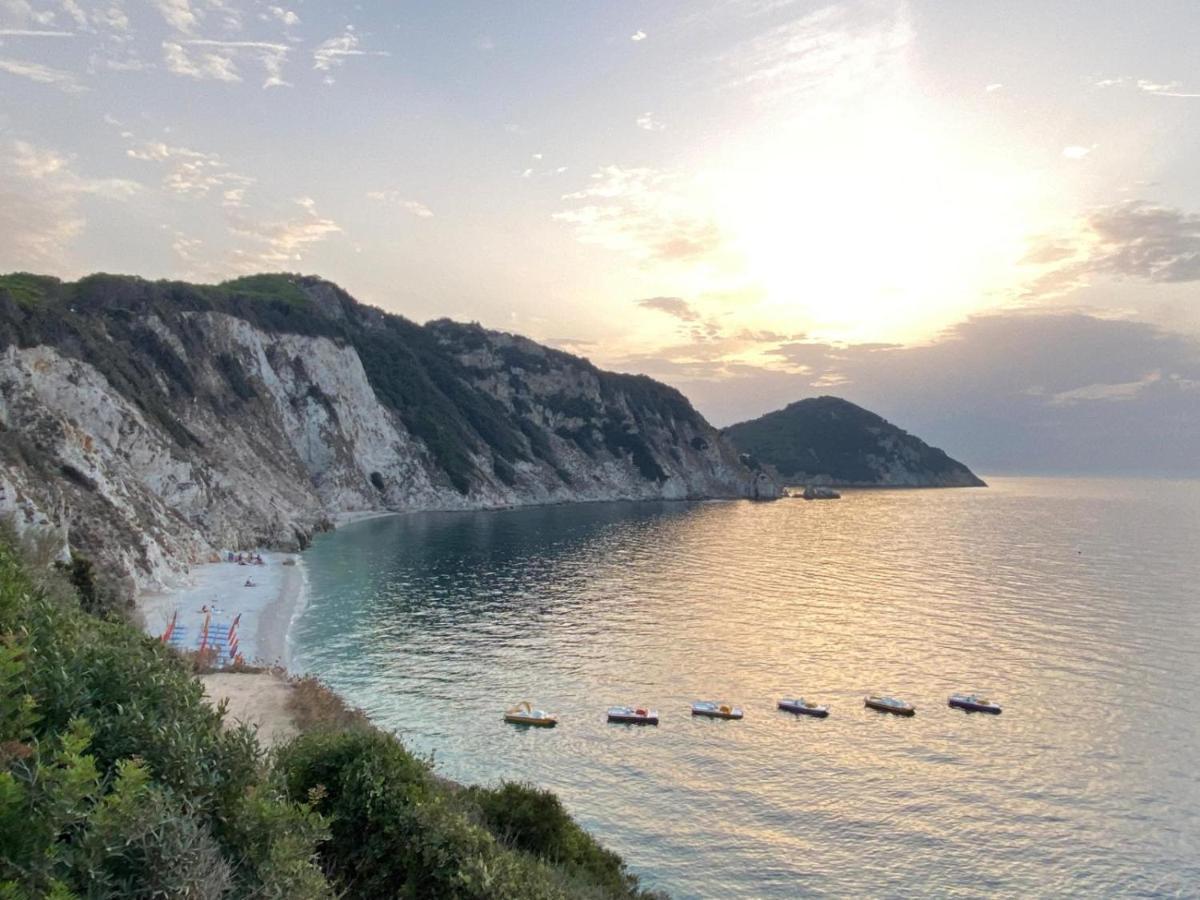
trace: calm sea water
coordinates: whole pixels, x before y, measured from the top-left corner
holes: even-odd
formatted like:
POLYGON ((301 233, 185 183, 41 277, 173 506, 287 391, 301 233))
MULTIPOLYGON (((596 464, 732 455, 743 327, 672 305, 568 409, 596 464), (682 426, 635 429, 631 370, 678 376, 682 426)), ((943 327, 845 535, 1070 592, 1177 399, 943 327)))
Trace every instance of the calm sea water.
POLYGON ((555 790, 584 824, 626 857, 645 882, 680 897, 1200 895, 1200 482, 998 479, 986 490, 849 492, 838 502, 599 504, 483 513, 411 515, 362 522, 320 539, 309 553, 311 600, 294 633, 294 665, 321 676, 455 779, 474 783, 521 778, 555 790), (559 728, 523 730, 501 722, 502 710, 522 698, 561 715, 559 728), (654 705, 663 719, 659 728, 606 725, 605 708, 618 703, 654 705), (741 723, 692 719, 688 704, 699 697, 734 701, 747 711, 741 723), (945 698, 957 689, 985 692, 1005 705, 999 717, 950 710, 945 698), (906 720, 862 708, 870 692, 890 692, 915 702, 918 715, 906 720), (831 705, 831 717, 819 721, 775 711, 775 699, 796 694, 831 705))

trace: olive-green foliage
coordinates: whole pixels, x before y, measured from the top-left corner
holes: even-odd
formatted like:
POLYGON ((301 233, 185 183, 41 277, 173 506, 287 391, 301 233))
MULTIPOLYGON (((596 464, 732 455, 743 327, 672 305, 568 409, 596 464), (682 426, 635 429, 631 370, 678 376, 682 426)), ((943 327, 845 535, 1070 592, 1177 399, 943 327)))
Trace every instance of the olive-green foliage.
POLYGON ((433 777, 428 764, 409 753, 392 737, 369 727, 340 731, 315 731, 299 737, 281 751, 277 762, 291 799, 310 802, 330 823, 330 839, 321 848, 322 862, 330 878, 349 898, 425 897, 512 900, 531 898, 641 898, 635 878, 626 872, 618 856, 604 850, 574 823, 552 794, 512 785, 497 789, 455 789, 433 777))
POLYGON ((223 731, 220 714, 201 701, 201 687, 169 651, 122 622, 101 620, 82 610, 75 591, 40 585, 28 575, 8 544, 0 541, 0 848, 0 897, 83 896, 102 898, 168 896, 321 897, 329 890, 313 858, 313 848, 323 834, 323 822, 303 805, 291 803, 268 777, 253 735, 245 728, 223 731))
POLYGON ((619 856, 603 847, 573 820, 554 793, 529 785, 507 782, 496 788, 472 788, 469 793, 489 829, 508 845, 536 856, 608 891, 614 896, 637 894, 637 880, 627 872, 619 856))

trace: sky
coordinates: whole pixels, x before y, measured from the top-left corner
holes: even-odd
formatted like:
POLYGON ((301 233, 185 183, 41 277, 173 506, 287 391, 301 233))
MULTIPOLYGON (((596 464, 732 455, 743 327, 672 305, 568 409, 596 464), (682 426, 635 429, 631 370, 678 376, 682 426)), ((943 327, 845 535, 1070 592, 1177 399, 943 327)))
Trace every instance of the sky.
POLYGON ((75 277, 95 270, 211 282, 263 270, 324 275, 364 301, 421 321, 445 315, 527 335, 620 371, 643 372, 679 387, 718 426, 753 417, 806 396, 835 393, 873 409, 983 471, 1200 474, 1200 102, 1200 3, 882 0, 833 4, 795 0, 416 3, 243 0, 0 0, 0 268, 75 277))

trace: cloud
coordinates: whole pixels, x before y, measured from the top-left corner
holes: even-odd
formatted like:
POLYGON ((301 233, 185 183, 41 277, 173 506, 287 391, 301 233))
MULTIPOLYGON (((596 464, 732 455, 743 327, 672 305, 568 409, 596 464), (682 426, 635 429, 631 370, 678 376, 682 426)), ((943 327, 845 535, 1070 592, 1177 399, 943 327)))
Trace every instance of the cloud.
POLYGON ((638 127, 648 131, 661 131, 666 128, 662 123, 656 120, 652 112, 647 112, 640 115, 636 121, 638 127))
POLYGON ((234 251, 234 266, 241 271, 254 272, 269 268, 278 268, 300 262, 311 247, 342 231, 341 226, 331 219, 320 215, 312 198, 302 197, 293 202, 304 211, 298 216, 281 221, 267 222, 255 222, 236 214, 231 214, 229 229, 232 234, 251 243, 251 249, 239 249, 234 251))
POLYGON ((52 30, 17 29, 13 28, 0 28, 0 37, 75 37, 74 32, 52 30))
POLYGON ((685 322, 697 321, 700 315, 683 298, 659 296, 637 300, 636 305, 643 308, 659 311, 685 322))
POLYGON ((368 51, 360 48, 360 38, 352 26, 348 26, 342 34, 324 41, 313 53, 314 69, 327 73, 324 80, 328 85, 333 83, 332 71, 344 65, 347 58, 369 56, 386 56, 391 55, 386 51, 368 51))
POLYGON ((163 42, 164 55, 168 70, 177 75, 203 80, 238 82, 242 80, 238 67, 238 59, 249 59, 261 65, 265 73, 263 88, 290 86, 282 74, 290 48, 283 44, 254 41, 226 41, 206 39, 188 39, 177 42, 163 42))
POLYGON ((172 74, 202 80, 215 80, 229 82, 240 82, 241 78, 238 73, 231 53, 223 52, 204 52, 192 54, 179 43, 164 40, 162 45, 166 67, 172 74))
POLYGON ((269 15, 283 24, 285 28, 294 26, 300 24, 300 17, 294 11, 278 6, 268 6, 268 13, 269 15))
POLYGON ((41 84, 51 85, 67 93, 80 93, 88 89, 71 73, 37 63, 4 58, 0 58, 0 71, 41 84))
POLYGON ((4 18, 15 27, 28 26, 48 26, 54 23, 55 15, 52 10, 37 10, 26 0, 0 0, 0 12, 4 13, 4 18))
POLYGON ((232 172, 218 155, 152 141, 139 143, 126 150, 126 156, 135 160, 164 164, 168 170, 162 181, 163 188, 172 194, 195 199, 207 197, 212 191, 222 190, 222 206, 242 206, 245 188, 254 183, 254 179, 232 172))
POLYGON ((163 18, 171 27, 180 32, 191 32, 199 23, 199 16, 188 0, 151 0, 152 5, 156 7, 163 18))
POLYGON ((1095 208, 1076 223, 1073 233, 1039 238, 1031 247, 1025 260, 1027 264, 1041 264, 1049 266, 1030 288, 1031 293, 1053 294, 1071 290, 1089 282, 1095 276, 1136 279, 1154 283, 1176 283, 1200 281, 1200 215, 1139 200, 1095 208))
POLYGON ((1143 93, 1159 96, 1181 98, 1200 98, 1200 93, 1189 89, 1185 89, 1179 81, 1160 82, 1149 79, 1125 76, 1099 78, 1093 82, 1093 86, 1101 88, 1120 87, 1133 87, 1143 93))
POLYGON ((691 181, 680 173, 659 171, 648 168, 626 168, 607 166, 593 173, 591 184, 584 189, 564 195, 563 200, 576 205, 553 215, 555 220, 572 225, 578 240, 623 252, 645 263, 694 263, 716 255, 723 247, 723 236, 714 221, 698 209, 692 196, 691 181))
POLYGON ((1004 88, 1004 85, 1001 83, 991 83, 984 86, 984 91, 988 93, 992 93, 1000 90, 1004 88))
POLYGON ((474 40, 473 44, 476 49, 486 52, 495 49, 496 44, 493 38, 488 35, 480 35, 474 40))
POLYGON ((433 212, 424 204, 412 199, 406 199, 397 190, 387 190, 383 191, 373 191, 366 194, 367 198, 372 200, 390 203, 420 218, 426 218, 433 217, 433 212))
POLYGON ((1191 336, 1165 331, 1148 323, 1069 312, 1027 311, 978 315, 956 325, 925 345, 902 346, 794 341, 780 346, 783 368, 706 358, 685 346, 642 355, 637 370, 667 378, 719 425, 744 420, 804 397, 831 392, 872 409, 982 471, 1068 472, 1113 471, 1200 473, 1200 341, 1191 336))
POLYGON ((647 38, 647 34, 643 31, 639 29, 630 36, 630 40, 634 42, 641 42, 647 38))
POLYGON ((1146 93, 1162 96, 1185 98, 1200 98, 1200 93, 1183 90, 1180 82, 1157 83, 1149 80, 1141 79, 1137 81, 1137 88, 1146 93))
POLYGON ((1094 149, 1096 145, 1088 147, 1077 145, 1070 145, 1062 148, 1062 156, 1068 159, 1077 160, 1082 159, 1088 155, 1094 149))
POLYGON ((85 230, 86 220, 82 204, 92 198, 118 202, 127 200, 139 191, 141 185, 125 179, 93 179, 79 175, 74 169, 72 160, 54 151, 21 141, 13 141, 0 148, 0 232, 6 237, 0 244, 0 270, 41 268, 63 273, 73 241, 85 230))
POLYGON ((807 15, 792 19, 733 47, 722 59, 730 87, 753 87, 759 101, 785 100, 799 93, 818 91, 835 101, 848 95, 872 94, 891 86, 906 66, 915 35, 908 19, 907 4, 897 2, 825 6, 807 15))

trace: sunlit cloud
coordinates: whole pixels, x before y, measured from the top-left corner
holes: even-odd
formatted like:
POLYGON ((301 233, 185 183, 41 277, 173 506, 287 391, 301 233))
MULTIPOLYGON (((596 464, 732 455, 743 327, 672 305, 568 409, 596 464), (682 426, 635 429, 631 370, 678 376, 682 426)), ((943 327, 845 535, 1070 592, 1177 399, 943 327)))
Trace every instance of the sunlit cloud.
POLYGON ((55 151, 22 141, 12 141, 0 147, 0 230, 6 237, 0 244, 0 270, 50 265, 61 268, 75 239, 84 231, 87 221, 82 205, 87 197, 119 202, 126 201, 139 192, 142 186, 131 180, 114 178, 96 179, 78 174, 71 159, 55 151))
POLYGON ((620 251, 644 262, 667 263, 698 262, 718 252, 723 245, 720 229, 692 203, 688 176, 646 168, 625 169, 618 166, 607 166, 592 174, 592 183, 581 190, 564 195, 563 199, 574 206, 553 216, 556 220, 572 225, 580 241, 620 251))
POLYGON ((312 198, 300 197, 293 202, 304 211, 298 216, 283 220, 260 222, 232 212, 229 227, 230 233, 250 244, 250 248, 240 248, 234 251, 234 266, 238 271, 253 272, 290 266, 302 261, 311 247, 342 231, 341 226, 331 219, 320 215, 312 198))
POLYGON ((641 42, 647 38, 647 34, 641 30, 637 30, 630 36, 630 40, 634 42, 641 42))
POLYGON ((1095 146, 1068 145, 1062 149, 1062 156, 1068 159, 1077 160, 1082 159, 1091 153, 1095 146))
POLYGON ((171 194, 196 199, 207 197, 212 191, 223 191, 223 206, 242 206, 245 188, 255 182, 252 178, 232 172, 217 154, 206 153, 183 147, 171 146, 162 142, 141 142, 127 149, 125 154, 132 159, 166 165, 167 171, 162 180, 162 187, 171 194))
POLYGON ((699 315, 686 300, 678 297, 654 297, 637 300, 636 305, 643 308, 659 311, 686 322, 691 322, 699 319, 699 315))
POLYGON ((433 213, 425 204, 413 199, 406 198, 397 190, 370 191, 366 195, 368 199, 388 203, 419 218, 428 218, 433 217, 433 213))

